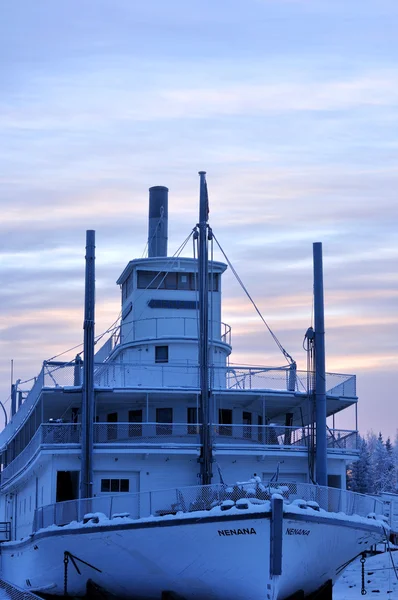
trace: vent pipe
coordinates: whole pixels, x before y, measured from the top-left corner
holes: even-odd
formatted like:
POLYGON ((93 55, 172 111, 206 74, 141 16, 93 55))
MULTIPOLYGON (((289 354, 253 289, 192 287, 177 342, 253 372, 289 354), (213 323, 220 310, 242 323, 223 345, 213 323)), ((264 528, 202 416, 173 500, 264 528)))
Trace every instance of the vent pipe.
POLYGON ((149 189, 149 210, 148 233, 148 257, 167 257, 168 226, 168 188, 163 186, 154 186, 149 189))

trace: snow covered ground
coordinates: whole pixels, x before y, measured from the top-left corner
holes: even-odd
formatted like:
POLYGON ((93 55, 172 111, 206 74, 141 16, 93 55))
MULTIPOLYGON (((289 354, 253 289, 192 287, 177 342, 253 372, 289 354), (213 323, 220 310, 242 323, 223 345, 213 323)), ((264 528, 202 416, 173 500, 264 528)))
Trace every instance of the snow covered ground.
MULTIPOLYGON (((391 555, 387 552, 366 558, 365 567, 365 586, 367 598, 377 598, 398 600, 398 580, 393 568, 392 559, 398 575, 398 551, 393 551, 391 555)), ((361 569, 360 558, 347 567, 334 587, 333 592, 333 600, 358 600, 364 597, 361 593, 361 569)))

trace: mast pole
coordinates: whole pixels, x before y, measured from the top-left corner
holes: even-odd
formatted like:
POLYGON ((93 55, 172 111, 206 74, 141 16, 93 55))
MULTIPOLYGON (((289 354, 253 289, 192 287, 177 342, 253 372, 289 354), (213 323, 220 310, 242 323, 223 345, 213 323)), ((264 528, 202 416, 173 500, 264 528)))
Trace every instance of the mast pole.
POLYGON ((327 465, 327 449, 326 418, 327 414, 326 407, 326 383, 325 360, 325 335, 324 312, 323 268, 322 255, 322 243, 318 242, 313 244, 314 278, 314 313, 315 335, 315 390, 316 412, 316 480, 319 485, 327 486, 328 482, 327 465))
POLYGON ((80 498, 92 498, 92 466, 93 444, 94 400, 94 326, 95 304, 95 231, 89 229, 86 233, 86 254, 85 287, 84 339, 83 387, 82 404, 82 442, 81 465, 80 498))
POLYGON ((209 317, 208 296, 209 280, 208 257, 208 197, 206 180, 204 171, 200 171, 200 201, 198 230, 199 234, 198 269, 199 291, 199 348, 200 394, 201 447, 201 455, 200 459, 201 469, 201 485, 210 485, 212 478, 212 451, 211 428, 210 399, 209 372, 209 317))

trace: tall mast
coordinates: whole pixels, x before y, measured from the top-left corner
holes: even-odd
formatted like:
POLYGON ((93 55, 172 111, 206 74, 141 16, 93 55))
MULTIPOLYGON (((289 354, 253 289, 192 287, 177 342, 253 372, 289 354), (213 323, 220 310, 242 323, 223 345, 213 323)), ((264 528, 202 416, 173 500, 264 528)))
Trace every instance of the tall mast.
POLYGON ((93 496, 92 487, 93 424, 94 418, 94 326, 95 304, 95 231, 89 229, 86 233, 86 259, 85 282, 85 303, 84 326, 84 354, 83 377, 82 420, 82 442, 81 465, 80 498, 90 498, 93 496))
POLYGON ((210 415, 209 358, 209 313, 208 298, 209 280, 208 257, 208 197, 205 171, 199 172, 200 180, 200 201, 198 230, 199 234, 198 267, 199 293, 199 355, 200 391, 201 453, 200 459, 201 471, 201 485, 207 485, 211 483, 212 475, 212 447, 210 415))
POLYGON ((322 244, 318 242, 313 244, 314 278, 314 313, 315 335, 315 390, 316 412, 316 480, 319 485, 327 486, 328 482, 327 467, 326 410, 326 384, 325 361, 325 336, 324 313, 323 273, 322 252, 322 244))

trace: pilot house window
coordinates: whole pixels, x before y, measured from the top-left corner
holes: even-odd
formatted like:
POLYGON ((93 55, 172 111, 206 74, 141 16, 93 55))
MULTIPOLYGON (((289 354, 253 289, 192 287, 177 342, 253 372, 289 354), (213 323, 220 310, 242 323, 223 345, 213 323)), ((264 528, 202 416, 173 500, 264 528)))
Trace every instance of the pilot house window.
MULTIPOLYGON (((137 272, 137 285, 138 289, 167 289, 192 290, 190 291, 198 290, 198 273, 177 272, 173 271, 167 272, 162 272, 139 270, 137 272)), ((219 282, 219 273, 209 273, 209 290, 211 291, 218 292, 220 287, 219 282)), ((126 285, 126 288, 123 298, 127 297, 129 292, 126 285)))
POLYGON ((168 346, 155 346, 155 362, 158 363, 167 363, 169 359, 168 354, 168 346))

